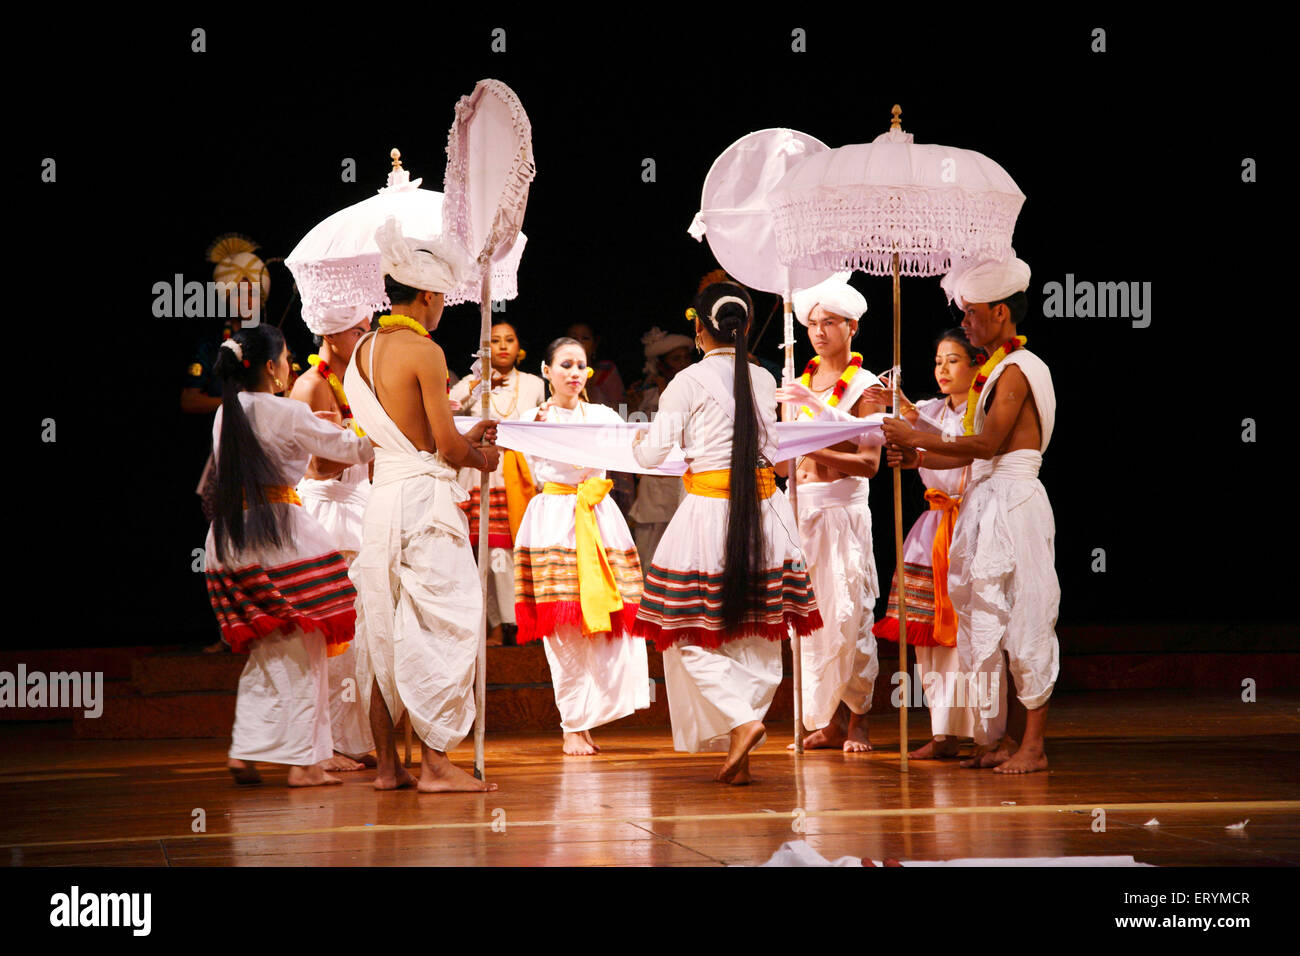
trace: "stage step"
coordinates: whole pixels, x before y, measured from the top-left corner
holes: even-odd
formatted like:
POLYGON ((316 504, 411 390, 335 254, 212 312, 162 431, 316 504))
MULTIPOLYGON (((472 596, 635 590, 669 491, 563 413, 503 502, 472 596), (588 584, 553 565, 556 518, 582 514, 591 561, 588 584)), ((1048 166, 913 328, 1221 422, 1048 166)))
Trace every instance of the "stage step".
MULTIPOLYGON (((227 737, 233 718, 234 694, 245 660, 244 655, 200 653, 196 647, 169 646, 38 650, 0 653, 0 671, 16 674, 20 662, 28 672, 100 672, 103 676, 104 707, 99 718, 86 718, 82 708, 0 707, 0 721, 73 721, 77 737, 87 738, 227 737)), ((1155 626, 1072 626, 1059 629, 1062 652, 1059 690, 1131 690, 1163 688, 1241 695, 1244 680, 1253 679, 1258 696, 1276 689, 1300 687, 1300 658, 1292 632, 1283 627, 1155 626)), ((522 647, 488 648, 488 709, 490 726, 503 731, 558 731, 559 722, 543 647, 535 643, 522 647)), ((618 722, 623 727, 669 725, 661 654, 649 650, 650 675, 656 683, 656 699, 652 706, 618 722)), ((897 645, 880 641, 878 674, 872 712, 879 715, 890 710, 897 666, 897 645)), ((769 710, 769 721, 780 723, 792 720, 791 682, 788 675, 769 710)), ((785 672, 791 674, 788 643, 783 650, 785 672)), ((914 655, 909 651, 909 672, 914 673, 914 655)))

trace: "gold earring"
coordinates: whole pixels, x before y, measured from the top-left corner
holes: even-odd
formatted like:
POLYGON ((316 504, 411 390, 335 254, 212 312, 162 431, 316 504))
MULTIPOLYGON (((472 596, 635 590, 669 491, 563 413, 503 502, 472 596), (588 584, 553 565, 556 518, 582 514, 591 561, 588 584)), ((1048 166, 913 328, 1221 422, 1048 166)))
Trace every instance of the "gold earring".
POLYGON ((274 380, 274 386, 276 391, 283 391, 284 385, 277 376, 274 380))

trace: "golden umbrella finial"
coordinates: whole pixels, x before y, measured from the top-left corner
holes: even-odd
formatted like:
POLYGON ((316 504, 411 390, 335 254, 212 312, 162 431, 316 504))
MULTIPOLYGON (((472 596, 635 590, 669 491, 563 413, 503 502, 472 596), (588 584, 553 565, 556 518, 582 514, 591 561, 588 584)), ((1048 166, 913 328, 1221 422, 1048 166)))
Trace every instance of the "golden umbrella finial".
POLYGON ((392 160, 392 166, 394 170, 398 170, 402 169, 401 158, 401 154, 399 149, 393 148, 390 153, 390 156, 392 160))
POLYGON ((901 130, 901 105, 895 104, 892 108, 892 116, 890 130, 901 130))

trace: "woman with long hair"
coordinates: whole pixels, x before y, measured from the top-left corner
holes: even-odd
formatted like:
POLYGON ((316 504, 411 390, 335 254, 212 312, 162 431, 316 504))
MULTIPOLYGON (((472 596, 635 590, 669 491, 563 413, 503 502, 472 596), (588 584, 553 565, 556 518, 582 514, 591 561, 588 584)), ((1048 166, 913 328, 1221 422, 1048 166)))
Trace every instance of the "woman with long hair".
MULTIPOLYGON (((585 756, 599 752, 589 730, 650 706, 648 664, 644 640, 630 635, 641 593, 641 568, 632 538, 620 511, 608 496, 612 484, 603 471, 530 456, 528 466, 540 492, 529 503, 518 532, 515 553, 515 593, 519 643, 542 639, 551 674, 567 755, 585 756)), ((523 418, 546 422, 617 424, 622 420, 611 408, 582 400, 590 369, 582 345, 567 336, 549 344, 542 369, 553 393, 549 400, 524 414, 523 418)))
POLYGON ((353 637, 356 593, 349 580, 347 566, 327 531, 306 513, 294 488, 306 471, 311 456, 347 464, 366 463, 374 456, 369 441, 343 426, 337 413, 313 413, 305 403, 281 397, 290 373, 288 351, 281 331, 265 323, 240 331, 223 343, 214 368, 224 393, 212 430, 216 468, 216 509, 206 543, 206 574, 209 596, 223 634, 232 651, 250 654, 239 683, 229 765, 237 783, 260 783, 255 760, 289 765, 289 786, 309 786, 341 782, 318 767, 333 754, 328 697, 326 653, 342 651, 353 637))
MULTIPOLYGON (((487 642, 491 646, 502 645, 507 629, 515 629, 513 553, 514 538, 531 494, 522 486, 530 480, 519 456, 513 453, 503 453, 497 467, 489 476, 489 555, 490 567, 486 599, 489 632, 487 642)), ((491 367, 489 391, 489 417, 496 422, 518 420, 545 400, 545 384, 541 378, 516 367, 526 355, 513 325, 505 320, 495 320, 491 329, 491 367)), ((469 542, 477 550, 480 519, 481 471, 467 467, 459 470, 458 481, 471 497, 460 505, 469 518, 469 542)), ((483 380, 471 374, 454 384, 448 396, 458 414, 476 416, 480 414, 481 394, 474 394, 483 380)))
POLYGON ((729 784, 750 783, 749 754, 765 736, 763 720, 782 678, 781 643, 791 628, 803 635, 823 625, 805 566, 794 518, 786 497, 776 488, 771 461, 775 455, 776 383, 770 373, 749 363, 747 341, 754 311, 747 291, 734 283, 719 282, 702 289, 688 313, 703 360, 678 372, 661 394, 658 416, 633 451, 643 468, 662 464, 675 444, 682 446, 689 469, 683 480, 687 495, 671 520, 647 572, 635 629, 664 652, 664 669, 675 748, 683 751, 726 750, 728 756, 714 779, 729 784))
MULTIPOLYGON (((999 679, 997 688, 981 687, 961 667, 957 650, 957 617, 947 589, 948 558, 953 528, 969 478, 970 466, 947 469, 919 469, 929 507, 912 526, 904 543, 904 573, 907 592, 907 632, 904 639, 914 647, 917 664, 916 679, 923 688, 932 724, 932 740, 908 755, 915 760, 957 757, 959 740, 976 736, 979 709, 996 707, 1001 723, 994 726, 992 740, 1000 739, 1005 723, 1005 682, 999 679), (990 694, 1003 698, 996 706, 983 698, 990 694)), ((956 327, 942 333, 936 342, 934 373, 941 395, 914 405, 902 399, 903 414, 914 427, 953 437, 964 434, 963 419, 969 390, 986 355, 970 343, 962 329, 956 327)), ((899 641, 897 573, 889 594, 887 615, 874 625, 874 636, 887 641, 899 641)), ((887 402, 887 393, 880 389, 877 400, 887 402)))

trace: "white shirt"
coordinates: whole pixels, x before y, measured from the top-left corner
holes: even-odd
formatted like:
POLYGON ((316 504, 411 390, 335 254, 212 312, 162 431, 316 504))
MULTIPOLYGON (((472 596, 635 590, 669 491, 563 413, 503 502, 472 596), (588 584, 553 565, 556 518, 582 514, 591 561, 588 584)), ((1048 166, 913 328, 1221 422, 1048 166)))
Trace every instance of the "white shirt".
MULTIPOLYGON (((342 463, 367 463, 375 456, 369 440, 358 436, 351 428, 344 429, 315 415, 306 403, 265 392, 240 391, 238 398, 256 436, 269 458, 280 469, 284 486, 295 486, 305 474, 311 456, 342 463)), ((218 408, 213 427, 214 459, 218 459, 224 409, 218 408)))
MULTIPOLYGON (((682 447, 686 461, 694 473, 730 468, 735 422, 711 396, 709 390, 690 373, 697 366, 691 366, 675 375, 660 397, 658 412, 645 438, 634 447, 634 456, 643 467, 655 467, 665 460, 675 444, 682 447)), ((770 373, 758 366, 748 365, 754 401, 761 427, 767 433, 760 436, 760 452, 771 462, 775 459, 776 381, 770 373)), ((719 348, 707 353, 701 363, 727 363, 728 379, 734 382, 735 348, 719 348)))

